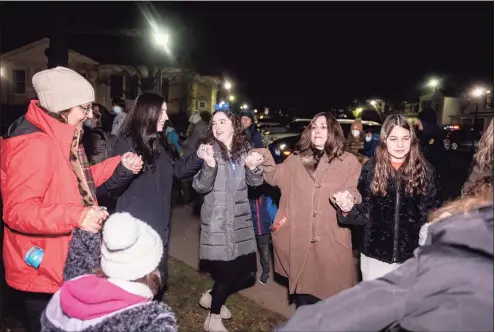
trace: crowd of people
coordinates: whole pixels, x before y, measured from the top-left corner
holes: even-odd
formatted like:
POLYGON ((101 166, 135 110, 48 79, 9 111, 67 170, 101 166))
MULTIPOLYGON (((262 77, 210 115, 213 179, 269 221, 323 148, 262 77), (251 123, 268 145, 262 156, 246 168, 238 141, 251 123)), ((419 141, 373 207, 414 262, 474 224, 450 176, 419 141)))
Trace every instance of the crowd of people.
POLYGON ((198 295, 200 306, 208 310, 203 326, 206 331, 225 332, 224 320, 234 318, 225 303, 231 294, 255 284, 257 273, 257 251, 262 269, 257 279, 262 284, 269 283, 272 247, 274 272, 287 279, 289 291, 298 311, 279 331, 350 331, 369 330, 488 331, 493 329, 493 192, 493 121, 481 140, 470 175, 457 201, 443 206, 441 187, 444 158, 437 149, 436 113, 428 108, 419 114, 419 132, 403 115, 389 115, 378 132, 364 131, 360 120, 354 121, 348 138, 332 113, 317 113, 303 133, 292 154, 283 162, 277 165, 256 131, 254 113, 246 109, 239 115, 220 107, 214 113, 200 112, 192 113, 186 141, 181 143, 169 120, 165 98, 155 93, 141 93, 129 110, 122 99, 113 99, 111 112, 96 102, 93 87, 84 77, 67 68, 59 67, 38 72, 32 82, 38 98, 30 102, 26 114, 13 124, 1 142, 1 191, 3 207, 3 257, 6 281, 22 302, 29 331, 175 331, 179 328, 174 313, 166 303, 169 228, 173 187, 199 203, 201 224, 199 255, 202 268, 215 280, 212 289, 198 295), (280 189, 279 203, 272 193, 272 186, 280 189))

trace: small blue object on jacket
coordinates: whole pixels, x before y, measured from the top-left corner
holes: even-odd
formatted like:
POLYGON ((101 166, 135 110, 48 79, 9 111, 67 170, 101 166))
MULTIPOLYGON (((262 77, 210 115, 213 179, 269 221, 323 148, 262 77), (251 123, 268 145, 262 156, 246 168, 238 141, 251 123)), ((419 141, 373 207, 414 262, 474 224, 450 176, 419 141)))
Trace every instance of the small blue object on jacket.
POLYGON ((166 131, 168 143, 174 146, 179 154, 182 154, 182 147, 180 143, 179 136, 175 130, 171 127, 167 127, 166 131))

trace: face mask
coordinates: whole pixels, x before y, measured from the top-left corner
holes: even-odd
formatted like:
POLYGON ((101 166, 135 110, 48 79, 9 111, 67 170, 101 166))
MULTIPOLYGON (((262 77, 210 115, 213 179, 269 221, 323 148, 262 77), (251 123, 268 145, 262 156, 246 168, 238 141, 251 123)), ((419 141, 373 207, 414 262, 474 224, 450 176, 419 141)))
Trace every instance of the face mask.
POLYGON ((113 106, 113 108, 112 109, 115 114, 120 114, 122 112, 122 108, 119 106, 113 106))
POLYGON ((352 132, 351 130, 352 134, 355 138, 359 137, 360 133, 360 131, 358 130, 352 130, 352 132))
POLYGON ((370 136, 366 136, 365 139, 366 142, 370 142, 372 139, 372 137, 370 136))
POLYGON ((87 128, 92 128, 92 123, 91 119, 86 119, 84 122, 84 126, 89 127, 87 128))

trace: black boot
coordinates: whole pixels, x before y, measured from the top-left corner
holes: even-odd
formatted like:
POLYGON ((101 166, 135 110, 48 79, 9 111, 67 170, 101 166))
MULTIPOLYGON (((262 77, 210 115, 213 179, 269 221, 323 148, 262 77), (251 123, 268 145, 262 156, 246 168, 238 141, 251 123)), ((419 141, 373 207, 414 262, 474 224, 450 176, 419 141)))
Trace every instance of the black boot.
POLYGON ((262 272, 259 279, 259 283, 266 284, 269 278, 270 266, 270 234, 264 234, 266 235, 256 236, 257 243, 260 256, 260 261, 262 268, 262 272))

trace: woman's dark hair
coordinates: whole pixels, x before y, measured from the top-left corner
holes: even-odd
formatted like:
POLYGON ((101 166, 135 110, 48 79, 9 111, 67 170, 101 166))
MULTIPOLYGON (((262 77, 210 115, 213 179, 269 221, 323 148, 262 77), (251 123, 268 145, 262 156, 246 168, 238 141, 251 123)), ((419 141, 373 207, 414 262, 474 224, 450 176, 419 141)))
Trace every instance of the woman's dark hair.
POLYGON ((234 130, 232 141, 231 151, 229 152, 227 147, 221 142, 215 139, 212 130, 212 121, 210 121, 206 136, 203 140, 200 140, 201 143, 206 144, 213 144, 217 141, 221 149, 222 157, 225 161, 232 161, 238 163, 240 162, 242 155, 248 151, 250 147, 250 140, 245 133, 243 129, 242 125, 239 120, 232 112, 228 111, 217 111, 213 113, 212 120, 217 113, 223 112, 232 123, 234 130))
POLYGON ((330 163, 335 157, 339 157, 344 153, 343 148, 345 140, 341 126, 334 116, 329 112, 322 112, 315 115, 308 126, 304 130, 301 135, 301 137, 295 148, 294 154, 300 154, 302 159, 313 159, 314 157, 315 149, 311 141, 311 131, 314 127, 316 122, 319 117, 325 117, 326 120, 328 136, 324 146, 324 151, 327 155, 330 163))
POLYGON ((162 106, 165 101, 160 95, 153 93, 143 93, 137 97, 130 111, 128 112, 119 132, 119 137, 129 137, 133 140, 134 146, 134 152, 142 156, 146 169, 154 169, 154 164, 156 159, 160 152, 160 144, 164 147, 165 151, 174 156, 174 148, 168 142, 166 138, 166 133, 157 133, 157 124, 162 111, 162 106))
POLYGON ((409 195, 425 193, 428 179, 428 167, 419 146, 419 141, 416 135, 413 125, 403 115, 397 114, 388 116, 385 120, 381 129, 380 138, 380 142, 376 149, 376 163, 373 172, 373 177, 371 183, 371 189, 374 195, 386 196, 387 192, 387 188, 390 178, 395 172, 391 164, 387 146, 387 138, 395 127, 398 126, 409 131, 411 142, 410 150, 405 159, 403 165, 398 169, 405 181, 405 192, 409 195))

